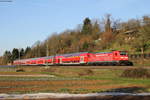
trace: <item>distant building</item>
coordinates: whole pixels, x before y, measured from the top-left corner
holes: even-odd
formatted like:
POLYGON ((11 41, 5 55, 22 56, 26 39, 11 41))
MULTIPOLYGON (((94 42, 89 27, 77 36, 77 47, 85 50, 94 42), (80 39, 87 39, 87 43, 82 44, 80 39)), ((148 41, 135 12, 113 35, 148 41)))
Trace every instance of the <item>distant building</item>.
POLYGON ((131 31, 127 31, 123 33, 126 34, 125 40, 128 41, 129 40, 133 40, 135 38, 135 34, 139 31, 135 30, 129 30, 131 31))

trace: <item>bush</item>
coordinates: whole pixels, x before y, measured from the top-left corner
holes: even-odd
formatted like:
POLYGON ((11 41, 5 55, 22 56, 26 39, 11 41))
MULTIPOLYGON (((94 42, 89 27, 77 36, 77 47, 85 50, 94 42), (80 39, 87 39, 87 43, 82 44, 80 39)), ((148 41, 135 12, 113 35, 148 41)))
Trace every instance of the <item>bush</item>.
POLYGON ((78 73, 79 76, 84 76, 93 75, 95 73, 90 69, 84 69, 83 72, 78 73))
POLYGON ((16 72, 25 72, 25 70, 23 69, 17 69, 16 72))
POLYGON ((148 69, 142 68, 136 68, 134 69, 128 69, 124 70, 122 74, 121 73, 121 77, 135 78, 150 78, 150 73, 148 69))

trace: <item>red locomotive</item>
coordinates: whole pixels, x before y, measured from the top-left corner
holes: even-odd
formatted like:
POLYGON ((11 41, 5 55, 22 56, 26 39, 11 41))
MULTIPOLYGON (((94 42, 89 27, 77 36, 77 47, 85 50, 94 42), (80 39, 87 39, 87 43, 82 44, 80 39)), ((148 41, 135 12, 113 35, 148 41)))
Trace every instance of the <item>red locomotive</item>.
POLYGON ((45 57, 33 58, 28 59, 16 60, 12 63, 15 65, 133 65, 132 62, 129 61, 128 56, 126 51, 114 51, 110 52, 98 52, 94 53, 86 52, 73 53, 67 54, 58 55, 45 57))

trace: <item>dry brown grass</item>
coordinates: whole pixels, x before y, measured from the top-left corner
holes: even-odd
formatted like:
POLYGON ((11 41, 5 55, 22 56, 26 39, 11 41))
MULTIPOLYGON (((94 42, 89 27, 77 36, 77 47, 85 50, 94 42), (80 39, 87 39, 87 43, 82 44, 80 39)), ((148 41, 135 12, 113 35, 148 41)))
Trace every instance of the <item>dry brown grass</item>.
POLYGON ((31 92, 44 91, 48 91, 59 92, 63 92, 67 90, 68 93, 70 89, 72 93, 73 92, 77 91, 81 93, 88 93, 90 91, 94 91, 98 90, 96 91, 103 89, 108 89, 123 88, 137 86, 135 85, 129 85, 131 86, 125 85, 108 85, 106 84, 110 82, 111 81, 105 80, 66 80, 62 81, 14 81, 10 82, 6 81, 2 82, 1 80, 0 85, 0 87, 4 87, 2 88, 0 88, 0 93, 5 93, 20 92, 27 93, 33 91, 31 92))

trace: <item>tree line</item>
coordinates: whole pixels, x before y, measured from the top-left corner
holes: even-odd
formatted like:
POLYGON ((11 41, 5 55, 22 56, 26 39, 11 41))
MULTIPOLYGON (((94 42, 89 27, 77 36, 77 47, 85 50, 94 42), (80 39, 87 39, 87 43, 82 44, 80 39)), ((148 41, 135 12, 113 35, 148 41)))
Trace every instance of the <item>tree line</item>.
POLYGON ((83 20, 83 24, 78 25, 78 27, 73 30, 67 30, 58 34, 59 33, 54 33, 42 42, 38 41, 31 47, 27 47, 24 51, 24 49, 18 49, 14 48, 12 52, 8 51, 7 50, 1 58, 0 58, 2 63, 7 64, 5 63, 11 62, 16 59, 19 59, 19 56, 21 59, 26 58, 30 58, 47 56, 59 54, 88 51, 93 52, 105 51, 118 50, 122 50, 129 51, 129 53, 134 53, 139 52, 143 54, 145 53, 143 52, 150 52, 150 17, 148 16, 143 16, 142 18, 138 19, 129 19, 129 20, 125 22, 121 22, 120 20, 114 20, 109 13, 104 18, 103 20, 92 20, 88 17, 83 20))
POLYGON ((14 48, 11 53, 11 51, 5 51, 3 55, 0 59, 0 63, 1 62, 0 64, 10 64, 15 60, 17 59, 21 59, 24 58, 25 55, 30 51, 32 50, 30 49, 32 48, 28 47, 24 50, 23 48, 19 48, 18 50, 18 48, 14 48))

